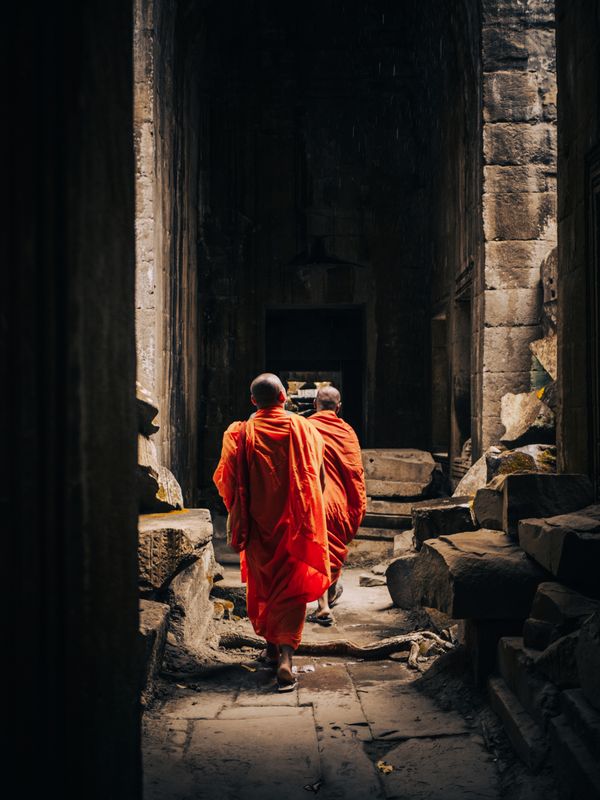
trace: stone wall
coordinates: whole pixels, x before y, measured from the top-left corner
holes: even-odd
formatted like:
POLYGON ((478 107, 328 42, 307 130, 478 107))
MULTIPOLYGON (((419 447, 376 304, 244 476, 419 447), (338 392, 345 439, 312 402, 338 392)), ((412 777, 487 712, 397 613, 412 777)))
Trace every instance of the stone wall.
POLYGON ((135 471, 136 455, 134 312, 134 167, 132 145, 132 9, 120 0, 91 0, 85 3, 19 4, 7 8, 2 49, 10 66, 6 102, 10 109, 6 187, 12 211, 3 241, 6 270, 1 296, 3 439, 2 510, 6 528, 3 556, 6 628, 4 658, 11 686, 3 719, 7 746, 5 783, 17 785, 20 798, 38 798, 52 790, 56 795, 136 800, 141 797, 138 702, 140 670, 138 639, 135 471))
POLYGON ((558 228, 559 236, 559 320, 558 362, 561 375, 558 426, 559 455, 561 470, 586 473, 592 469, 589 444, 591 415, 589 405, 590 385, 595 371, 597 381, 599 365, 591 363, 589 320, 591 299, 588 280, 589 271, 599 267, 591 263, 588 245, 590 232, 586 221, 587 185, 586 163, 600 139, 600 4, 595 0, 582 0, 576 3, 559 0, 557 4, 557 39, 559 102, 558 137, 559 149, 558 173, 559 187, 558 228))
POLYGON ((531 355, 528 344, 542 335, 540 266, 556 246, 556 96, 554 48, 554 5, 552 0, 483 0, 482 58, 483 66, 483 130, 484 176, 483 213, 485 245, 484 271, 479 284, 481 292, 476 299, 481 348, 474 368, 475 380, 481 384, 481 418, 478 422, 478 445, 474 454, 498 441, 504 429, 500 419, 500 399, 507 392, 517 393, 530 390, 531 355))
POLYGON ((135 7, 134 51, 136 186, 136 328, 138 363, 138 379, 154 398, 161 410, 160 429, 157 438, 160 460, 172 470, 182 485, 186 503, 193 504, 196 489, 198 394, 198 174, 199 142, 197 76, 190 44, 197 32, 186 16, 186 5, 172 0, 137 0, 135 7))

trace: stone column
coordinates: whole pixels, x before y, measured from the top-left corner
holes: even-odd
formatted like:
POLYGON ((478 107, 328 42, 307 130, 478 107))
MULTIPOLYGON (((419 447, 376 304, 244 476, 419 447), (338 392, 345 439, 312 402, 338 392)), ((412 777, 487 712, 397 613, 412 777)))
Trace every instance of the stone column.
POLYGON ((483 106, 483 143, 484 165, 483 209, 485 254, 482 281, 483 290, 477 299, 476 316, 482 348, 474 371, 480 373, 482 382, 479 439, 481 450, 497 442, 504 431, 500 418, 500 400, 508 392, 518 393, 530 390, 531 353, 528 344, 541 336, 542 293, 539 269, 556 246, 556 91, 554 29, 554 0, 483 0, 482 57, 484 89, 483 106))

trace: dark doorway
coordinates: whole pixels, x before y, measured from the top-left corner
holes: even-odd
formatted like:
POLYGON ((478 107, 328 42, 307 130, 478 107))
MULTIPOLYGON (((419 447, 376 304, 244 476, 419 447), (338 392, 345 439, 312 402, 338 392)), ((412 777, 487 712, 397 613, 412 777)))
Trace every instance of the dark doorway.
POLYGON ((329 374, 333 376, 333 383, 339 382, 343 398, 342 416, 354 428, 362 443, 364 427, 364 311, 362 306, 347 308, 280 308, 268 309, 266 313, 265 330, 266 339, 265 354, 266 369, 280 375, 303 372, 329 374))

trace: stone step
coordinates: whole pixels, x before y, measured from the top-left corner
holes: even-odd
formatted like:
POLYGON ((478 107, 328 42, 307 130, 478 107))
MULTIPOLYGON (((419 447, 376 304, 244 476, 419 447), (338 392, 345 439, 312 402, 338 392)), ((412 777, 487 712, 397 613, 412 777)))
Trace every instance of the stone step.
POLYGON ((551 720, 550 731, 552 766, 557 779, 560 796, 566 798, 585 798, 591 800, 600 800, 600 765, 596 756, 569 723, 566 716, 562 715, 551 720))
POLYGON ((384 527, 378 528, 361 526, 358 530, 355 538, 361 540, 372 540, 387 541, 393 543, 394 539, 398 532, 397 529, 384 527))
POLYGON ((600 602, 579 593, 572 589, 557 582, 549 581, 540 584, 533 601, 530 617, 525 624, 523 632, 525 646, 542 650, 558 639, 580 628, 584 620, 595 611, 600 610, 600 602))
POLYGON ((546 729, 550 718, 560 713, 558 689, 551 683, 537 669, 536 663, 537 653, 525 648, 521 637, 502 637, 498 643, 497 660, 500 675, 509 689, 513 692, 529 715, 539 724, 542 729, 546 729))
POLYGON ((473 508, 475 516, 480 525, 492 529, 501 530, 513 537, 517 538, 519 521, 527 518, 551 516, 580 509, 592 502, 593 494, 591 482, 587 476, 576 474, 515 473, 506 475, 498 475, 484 488, 476 492, 473 508))
POLYGON ((474 531, 477 527, 471 513, 471 497, 462 497, 442 498, 417 502, 412 504, 412 527, 414 531, 416 548, 420 549, 423 541, 441 536, 462 532, 474 531))
POLYGON ((548 748, 548 744, 542 729, 531 717, 524 708, 517 697, 508 687, 502 678, 493 677, 488 680, 488 690, 491 707, 500 719, 507 736, 515 751, 524 763, 534 772, 538 772, 544 762, 548 748))
POLYGON ((407 483, 421 487, 414 493, 418 495, 430 484, 435 465, 434 460, 430 452, 413 449, 397 449, 379 448, 379 449, 362 449, 362 460, 367 481, 373 480, 378 481, 407 483))
POLYGON ((564 715, 571 728, 584 741, 596 758, 600 759, 600 714, 587 700, 581 687, 567 690, 561 692, 561 707, 564 715))
POLYGON ((406 515, 402 516, 398 515, 371 513, 367 512, 360 525, 364 528, 385 528, 398 530, 409 529, 411 526, 411 515, 406 515))
POLYGON ((528 615, 537 586, 548 578, 547 574, 534 562, 505 534, 492 530, 483 529, 473 532, 459 533, 424 542, 415 567, 415 579, 422 605, 439 609, 454 619, 499 619, 524 620, 528 615))
POLYGON ((412 509, 412 501, 404 501, 367 497, 366 514, 379 514, 396 517, 411 517, 412 509))
POLYGON ((519 524, 519 542, 522 549, 560 581, 594 598, 600 597, 600 584, 597 579, 600 572, 600 503, 567 513, 539 518, 522 518, 519 524))

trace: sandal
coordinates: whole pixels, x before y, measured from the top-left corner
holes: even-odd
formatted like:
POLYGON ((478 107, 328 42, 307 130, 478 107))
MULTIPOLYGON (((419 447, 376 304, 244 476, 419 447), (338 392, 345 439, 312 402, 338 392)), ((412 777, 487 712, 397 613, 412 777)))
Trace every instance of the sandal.
POLYGON ((334 619, 331 614, 321 615, 319 617, 318 612, 313 612, 307 616, 306 621, 318 624, 325 627, 331 627, 334 623, 334 619))
POLYGON ((298 685, 298 681, 296 675, 293 671, 291 673, 286 667, 279 667, 277 673, 277 691, 281 693, 290 692, 294 690, 298 685))
POLYGON ((278 666, 278 658, 273 659, 268 656, 267 648, 261 651, 261 652, 257 658, 257 660, 265 664, 265 665, 274 669, 278 666))

